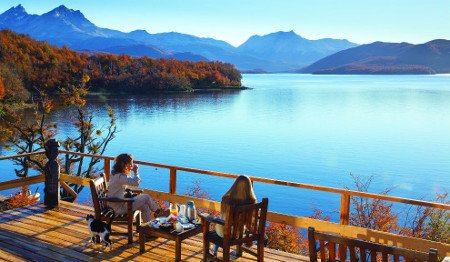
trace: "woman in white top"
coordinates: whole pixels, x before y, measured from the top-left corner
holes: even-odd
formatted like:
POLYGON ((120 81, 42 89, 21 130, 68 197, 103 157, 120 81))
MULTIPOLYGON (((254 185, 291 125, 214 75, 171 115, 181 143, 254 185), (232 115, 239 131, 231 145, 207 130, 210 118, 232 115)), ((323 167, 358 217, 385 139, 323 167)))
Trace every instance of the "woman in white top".
MULTIPOLYGON (((108 189, 108 197, 112 197, 123 198, 125 193, 125 189, 130 186, 133 187, 139 186, 141 180, 138 173, 139 168, 137 164, 133 164, 133 156, 129 154, 120 154, 115 160, 111 176, 110 177, 108 189), (131 172, 132 170, 135 176, 131 177, 131 172)), ((157 207, 153 200, 152 200, 148 194, 141 194, 134 197, 133 207, 133 211, 138 210, 142 211, 142 219, 144 223, 150 221, 152 218, 152 212, 156 211, 157 207)), ((110 205, 114 210, 116 214, 123 214, 127 213, 127 203, 112 203, 110 205)))

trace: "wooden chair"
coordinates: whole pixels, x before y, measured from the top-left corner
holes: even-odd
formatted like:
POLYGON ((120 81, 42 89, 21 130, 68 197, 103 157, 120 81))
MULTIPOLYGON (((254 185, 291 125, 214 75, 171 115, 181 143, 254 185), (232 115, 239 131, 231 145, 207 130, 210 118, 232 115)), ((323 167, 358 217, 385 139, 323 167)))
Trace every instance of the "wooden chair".
POLYGON ((367 262, 370 255, 370 261, 373 262, 379 261, 377 259, 377 255, 385 262, 391 261, 398 262, 401 257, 403 257, 403 261, 407 262, 412 261, 420 261, 437 262, 437 249, 432 249, 427 253, 394 246, 379 244, 358 239, 354 239, 330 234, 316 232, 313 227, 309 227, 308 230, 309 250, 310 262, 317 262, 318 260, 317 256, 316 241, 319 241, 320 247, 320 260, 333 262, 336 261, 346 261, 347 255, 348 253, 351 262, 367 262), (337 244, 340 248, 335 248, 337 244), (335 257, 339 255, 339 259, 335 257))
POLYGON ((111 198, 107 197, 107 193, 108 183, 103 173, 101 176, 95 179, 90 179, 90 186, 91 192, 94 208, 95 214, 95 218, 104 221, 109 219, 105 215, 109 209, 108 202, 118 202, 127 203, 127 213, 123 215, 116 214, 116 217, 112 223, 127 224, 128 227, 127 230, 128 239, 128 243, 133 243, 133 222, 136 222, 136 232, 141 220, 141 212, 137 210, 133 212, 132 209, 132 204, 134 200, 131 198, 111 198))
POLYGON ((268 203, 268 199, 263 197, 262 202, 254 204, 239 206, 235 207, 231 207, 229 212, 225 220, 211 216, 201 216, 203 232, 203 242, 204 246, 203 250, 204 254, 204 261, 214 257, 209 253, 210 243, 217 245, 223 249, 223 261, 230 261, 230 247, 236 245, 238 256, 241 256, 243 251, 247 252, 257 257, 257 261, 264 261, 264 245, 265 227, 268 203), (224 234, 223 238, 217 235, 215 231, 216 230, 210 231, 210 223, 213 223, 222 225, 224 234), (241 245, 248 243, 252 244, 254 240, 257 241, 257 253, 241 245))

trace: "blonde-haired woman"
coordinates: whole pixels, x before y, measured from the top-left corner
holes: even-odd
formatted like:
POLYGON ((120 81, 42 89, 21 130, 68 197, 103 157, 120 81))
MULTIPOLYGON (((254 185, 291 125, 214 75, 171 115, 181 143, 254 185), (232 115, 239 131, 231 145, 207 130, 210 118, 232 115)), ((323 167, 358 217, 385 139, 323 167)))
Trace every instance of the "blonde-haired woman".
MULTIPOLYGON (((126 188, 130 186, 134 187, 139 185, 141 181, 138 171, 139 167, 137 164, 133 164, 133 156, 129 154, 121 154, 116 157, 110 178, 108 190, 108 197, 112 197, 123 198, 125 193, 126 188), (131 172, 132 170, 135 176, 131 177, 131 172)), ((141 194, 134 197, 133 207, 133 211, 138 210, 142 211, 142 219, 144 223, 150 221, 152 218, 152 212, 156 211, 157 207, 153 200, 146 194, 141 194)), ((127 214, 127 207, 126 203, 110 203, 111 206, 117 214, 127 214)))
MULTIPOLYGON (((238 206, 252 204, 256 204, 257 200, 253 190, 253 186, 249 177, 242 175, 240 175, 235 181, 229 190, 223 195, 221 202, 221 215, 222 219, 226 218, 231 206, 238 206)), ((216 223, 216 227, 215 229, 218 236, 223 237, 223 226, 216 223)), ((218 246, 214 246, 214 255, 217 255, 218 246)))

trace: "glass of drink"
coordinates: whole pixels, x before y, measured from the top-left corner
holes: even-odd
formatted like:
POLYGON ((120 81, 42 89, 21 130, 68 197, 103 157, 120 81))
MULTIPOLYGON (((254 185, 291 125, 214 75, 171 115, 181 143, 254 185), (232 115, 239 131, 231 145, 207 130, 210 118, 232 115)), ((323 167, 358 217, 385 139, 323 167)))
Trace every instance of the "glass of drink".
POLYGON ((170 214, 176 216, 178 216, 178 208, 176 204, 170 203, 169 210, 170 208, 170 214))

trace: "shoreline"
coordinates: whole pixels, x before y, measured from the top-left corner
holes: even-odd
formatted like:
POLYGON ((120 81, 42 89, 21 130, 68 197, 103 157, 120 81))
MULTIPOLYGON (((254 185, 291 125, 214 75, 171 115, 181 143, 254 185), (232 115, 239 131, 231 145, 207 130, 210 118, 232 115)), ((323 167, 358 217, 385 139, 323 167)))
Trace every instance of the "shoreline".
POLYGON ((91 96, 112 95, 128 95, 132 96, 137 95, 143 95, 164 94, 186 93, 201 92, 211 92, 232 91, 251 90, 255 88, 253 88, 245 86, 235 87, 230 86, 230 87, 208 88, 196 88, 188 90, 154 90, 147 92, 138 93, 122 92, 114 92, 98 91, 88 92, 87 96, 91 96))
MULTIPOLYGON (((229 86, 230 87, 210 88, 200 88, 188 90, 154 90, 147 92, 139 92, 135 93, 127 92, 116 92, 94 91, 86 93, 86 98, 92 97, 111 96, 123 96, 132 97, 137 95, 140 96, 151 96, 156 94, 159 95, 180 94, 184 93, 205 92, 223 92, 247 90, 255 89, 250 87, 244 86, 237 87, 229 86)), ((22 110, 31 108, 35 105, 29 101, 21 101, 23 102, 11 104, 7 105, 11 107, 15 110, 22 110)), ((59 96, 56 94, 50 94, 46 95, 53 99, 59 96)), ((35 99, 36 101, 40 99, 35 99)))

